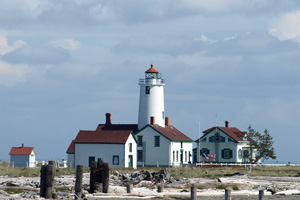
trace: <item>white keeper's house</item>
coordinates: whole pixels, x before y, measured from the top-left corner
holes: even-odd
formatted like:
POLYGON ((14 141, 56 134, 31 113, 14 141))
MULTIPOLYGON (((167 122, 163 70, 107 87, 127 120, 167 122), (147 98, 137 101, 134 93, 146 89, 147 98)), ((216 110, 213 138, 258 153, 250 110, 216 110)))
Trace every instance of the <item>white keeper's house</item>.
POLYGON ((138 124, 111 124, 111 113, 106 114, 106 124, 99 124, 95 131, 80 131, 75 139, 71 143, 67 151, 69 164, 70 167, 74 167, 77 165, 89 166, 90 162, 102 158, 103 161, 109 163, 111 167, 123 167, 150 166, 178 166, 186 164, 192 161, 192 146, 193 140, 178 130, 173 126, 169 124, 169 118, 165 117, 164 100, 164 81, 161 77, 161 75, 152 65, 145 73, 145 78, 139 80, 140 90, 138 124))
POLYGON ((244 155, 250 155, 250 139, 247 135, 247 131, 241 131, 235 127, 229 127, 229 122, 225 120, 225 127, 218 126, 212 127, 204 131, 203 132, 203 136, 196 140, 197 148, 194 150, 197 151, 199 144, 200 140, 200 151, 197 152, 197 157, 199 156, 198 162, 204 162, 227 163, 244 163, 248 162, 244 155))
POLYGON ((78 165, 89 166, 92 161, 97 161, 100 157, 104 162, 108 162, 110 167, 131 167, 136 168, 137 165, 136 160, 137 160, 136 155, 136 141, 133 133, 137 131, 137 124, 111 124, 111 114, 106 112, 106 124, 99 124, 95 131, 87 130, 80 130, 75 139, 71 143, 67 151, 68 157, 69 167, 73 168, 78 165))
POLYGON ((23 143, 21 147, 12 147, 9 154, 10 156, 10 166, 13 167, 36 167, 36 153, 34 149, 34 147, 25 147, 23 143))

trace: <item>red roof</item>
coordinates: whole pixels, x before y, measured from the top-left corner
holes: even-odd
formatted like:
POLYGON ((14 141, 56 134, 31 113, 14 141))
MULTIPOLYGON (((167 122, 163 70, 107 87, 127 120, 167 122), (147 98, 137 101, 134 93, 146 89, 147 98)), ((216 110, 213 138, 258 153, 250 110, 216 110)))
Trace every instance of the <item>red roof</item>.
POLYGON ((22 147, 12 147, 10 152, 9 155, 30 155, 31 153, 34 149, 33 147, 24 147, 24 145, 20 146, 22 147))
POLYGON ((151 68, 150 68, 146 71, 144 72, 147 73, 160 73, 155 69, 153 68, 153 64, 151 64, 151 68))
MULTIPOLYGON (((202 132, 206 134, 210 132, 214 129, 217 128, 219 129, 235 140, 238 141, 244 141, 243 139, 244 135, 245 137, 246 131, 240 131, 238 128, 234 127, 213 127, 209 129, 208 129, 202 132)), ((249 141, 249 138, 247 138, 247 141, 249 141)), ((203 135, 202 137, 204 137, 203 135)))
POLYGON ((69 148, 68 148, 66 153, 74 153, 75 151, 75 145, 74 141, 76 140, 72 140, 71 144, 70 144, 69 148))
POLYGON ((104 125, 106 124, 99 124, 95 131, 81 130, 80 130, 75 139, 71 143, 67 151, 67 153, 74 153, 75 151, 75 143, 102 143, 121 144, 125 144, 127 140, 131 133, 132 132, 136 132, 137 130, 137 125, 135 124, 120 124, 114 125, 110 124, 104 125))
POLYGON ((194 141, 183 133, 178 130, 173 126, 171 125, 163 127, 156 124, 154 125, 148 125, 150 126, 156 130, 167 138, 172 141, 189 141, 191 142, 194 141))

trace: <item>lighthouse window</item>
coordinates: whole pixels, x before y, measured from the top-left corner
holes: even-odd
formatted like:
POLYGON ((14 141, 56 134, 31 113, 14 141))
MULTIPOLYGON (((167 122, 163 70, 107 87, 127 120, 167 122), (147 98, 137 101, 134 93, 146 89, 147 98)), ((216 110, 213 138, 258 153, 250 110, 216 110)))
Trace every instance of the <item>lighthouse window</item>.
POLYGON ((146 86, 146 94, 150 94, 150 86, 146 86))
POLYGON ((162 119, 164 119, 164 111, 162 111, 162 119))

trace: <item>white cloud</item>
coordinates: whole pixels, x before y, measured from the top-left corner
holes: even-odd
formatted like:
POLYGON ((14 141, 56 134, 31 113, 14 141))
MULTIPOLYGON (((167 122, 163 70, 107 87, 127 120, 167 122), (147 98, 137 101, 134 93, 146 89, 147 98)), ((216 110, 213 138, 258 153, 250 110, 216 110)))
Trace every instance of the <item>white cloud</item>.
POLYGON ((7 1, 0 1, 0 8, 5 8, 4 12, 5 11, 8 13, 14 13, 17 15, 21 14, 25 17, 31 18, 35 18, 41 15, 44 11, 48 9, 50 5, 47 1, 34 0, 26 1, 26 3, 25 4, 23 0, 11 0, 7 1))
POLYGON ((31 69, 28 66, 24 65, 13 65, 0 61, 0 85, 11 86, 17 85, 16 84, 24 81, 33 73, 31 69))
POLYGON ((296 40, 300 42, 299 35, 300 37, 300 11, 294 11, 296 12, 291 12, 283 15, 278 18, 273 20, 270 24, 269 34, 270 34, 276 37, 280 40, 296 40))
POLYGON ((10 52, 12 52, 16 50, 17 49, 22 48, 22 47, 27 45, 26 42, 22 41, 23 40, 18 40, 14 42, 12 46, 9 46, 8 42, 5 36, 0 36, 0 55, 4 55, 10 52))
POLYGON ((196 40, 199 40, 204 42, 213 43, 217 42, 217 40, 212 40, 207 38, 207 36, 203 35, 201 35, 200 38, 196 38, 196 40))
POLYGON ((71 39, 65 39, 61 40, 56 40, 51 42, 51 43, 54 47, 58 47, 68 50, 78 50, 80 47, 80 43, 78 41, 71 39))

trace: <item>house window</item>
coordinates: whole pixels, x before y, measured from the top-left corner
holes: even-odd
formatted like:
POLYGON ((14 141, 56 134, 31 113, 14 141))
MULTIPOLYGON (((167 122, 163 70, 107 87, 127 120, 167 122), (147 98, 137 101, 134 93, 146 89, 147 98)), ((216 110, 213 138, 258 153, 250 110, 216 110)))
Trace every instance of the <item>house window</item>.
POLYGON ((222 158, 225 159, 231 159, 232 157, 232 150, 227 148, 225 149, 223 149, 222 152, 222 158))
POLYGON ((89 159, 89 167, 91 167, 91 164, 94 160, 95 162, 95 157, 94 156, 90 156, 89 159))
POLYGON ((185 162, 187 162, 187 151, 185 151, 185 162))
POLYGON ((192 155, 190 151, 188 152, 189 156, 188 154, 189 158, 188 159, 190 163, 190 158, 192 155))
POLYGON ((204 157, 208 156, 206 155, 210 153, 210 150, 206 148, 202 148, 200 151, 200 154, 204 157))
POLYGON ((218 143, 225 142, 225 137, 219 135, 221 134, 217 133, 213 136, 209 137, 209 142, 218 143))
POLYGON ((175 162, 175 151, 173 151, 173 162, 175 162))
POLYGON ((139 162, 143 162, 143 150, 138 150, 137 153, 137 161, 139 162))
POLYGON ((242 151, 243 150, 239 149, 238 154, 239 159, 242 159, 242 151))
POLYGON ((132 152, 132 143, 129 143, 129 152, 132 152))
POLYGON ((150 86, 146 86, 146 94, 150 94, 150 86))
POLYGON ((143 145, 143 136, 137 136, 138 142, 138 147, 142 147, 143 145))
POLYGON ((113 155, 113 162, 112 160, 113 165, 119 165, 119 155, 113 155))
POLYGON ((206 137, 202 139, 201 142, 206 142, 206 137))
POLYGON ((160 147, 160 136, 154 136, 154 146, 156 147, 160 147))
POLYGON ((234 142, 234 140, 228 137, 228 142, 234 142))
POLYGON ((176 151, 176 162, 178 162, 178 151, 176 151))

